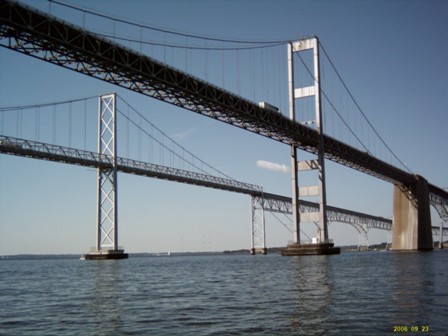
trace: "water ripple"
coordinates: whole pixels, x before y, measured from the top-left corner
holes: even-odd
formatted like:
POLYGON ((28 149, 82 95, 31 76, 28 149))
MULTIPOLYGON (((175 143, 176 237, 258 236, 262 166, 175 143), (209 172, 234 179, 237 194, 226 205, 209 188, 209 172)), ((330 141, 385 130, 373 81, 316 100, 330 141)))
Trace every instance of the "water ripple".
POLYGON ((372 335, 393 334, 393 326, 428 326, 432 335, 445 335, 448 328, 447 252, 435 251, 428 253, 390 253, 368 252, 343 254, 339 256, 283 257, 277 255, 259 256, 210 256, 188 257, 135 258, 124 261, 90 262, 75 260, 0 261, 0 335, 222 335, 372 335))

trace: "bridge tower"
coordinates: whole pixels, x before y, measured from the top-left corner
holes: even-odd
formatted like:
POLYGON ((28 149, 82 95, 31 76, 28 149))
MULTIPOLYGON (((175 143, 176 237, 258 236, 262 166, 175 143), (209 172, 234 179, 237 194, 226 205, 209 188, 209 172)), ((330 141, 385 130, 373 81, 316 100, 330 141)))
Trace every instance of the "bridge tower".
POLYGON ((293 243, 288 245, 282 252, 283 255, 335 254, 340 253, 340 249, 336 248, 328 236, 328 223, 326 210, 327 206, 326 197, 325 172, 324 149, 324 134, 322 116, 322 109, 320 95, 320 74, 319 51, 319 41, 317 37, 313 37, 289 43, 288 48, 289 111, 291 120, 296 121, 297 115, 296 100, 310 97, 314 97, 314 108, 315 116, 314 120, 299 121, 306 125, 314 125, 319 137, 319 144, 315 153, 317 159, 302 161, 298 161, 298 144, 291 144, 292 197, 293 223, 293 243), (295 81, 297 74, 294 65, 294 57, 296 53, 302 61, 300 54, 308 50, 312 50, 313 54, 313 69, 308 71, 312 72, 313 84, 309 86, 301 87, 296 88, 295 81), (316 237, 311 244, 301 244, 300 237, 300 226, 301 222, 313 222, 317 224, 318 228, 316 237), (299 197, 309 197, 312 196, 319 196, 319 211, 310 213, 300 213, 299 202, 299 197), (312 171, 317 172, 318 185, 299 187, 298 172, 312 171))
POLYGON ((98 146, 98 152, 101 162, 105 163, 98 167, 97 210, 97 230, 96 249, 90 253, 83 256, 84 259, 124 259, 128 257, 128 254, 118 247, 118 221, 117 192, 117 165, 116 108, 116 93, 99 96, 99 101, 98 146))
POLYGON ((267 254, 266 242, 265 225, 264 204, 264 200, 263 196, 251 196, 251 245, 250 254, 254 255, 257 253, 263 254, 267 254))

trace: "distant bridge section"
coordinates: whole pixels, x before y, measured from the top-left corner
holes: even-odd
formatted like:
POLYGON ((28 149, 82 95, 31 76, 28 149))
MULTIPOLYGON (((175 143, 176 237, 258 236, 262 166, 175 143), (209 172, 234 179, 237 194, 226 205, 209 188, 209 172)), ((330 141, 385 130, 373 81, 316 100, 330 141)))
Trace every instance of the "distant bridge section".
MULTIPOLYGON (((383 217, 370 215, 354 211, 331 206, 327 206, 327 210, 328 222, 336 222, 347 223, 355 225, 366 225, 368 229, 372 228, 386 230, 392 230, 392 220, 383 217)), ((275 212, 288 214, 292 214, 292 205, 291 198, 267 193, 263 193, 264 205, 264 210, 271 212, 275 212)), ((316 203, 303 200, 300 200, 300 209, 301 213, 313 213, 319 211, 319 205, 316 203)))
MULTIPOLYGON (((379 216, 375 216, 359 212, 349 210, 332 206, 327 206, 327 211, 328 221, 333 222, 346 223, 354 226, 361 225, 367 229, 377 229, 391 231, 392 229, 392 220, 379 216)), ((267 193, 263 193, 263 200, 259 200, 263 203, 263 208, 265 211, 289 214, 292 214, 292 205, 291 198, 283 196, 267 193)), ((319 205, 316 203, 303 200, 300 200, 300 211, 303 213, 311 213, 315 212, 319 209, 319 205)), ((433 235, 440 235, 440 227, 433 225, 432 230, 433 235)), ((448 228, 443 228, 444 236, 448 236, 448 228)))
MULTIPOLYGON (((262 188, 259 186, 234 180, 189 171, 125 158, 117 157, 117 171, 125 173, 144 176, 211 188, 252 195, 262 195, 262 188)), ((112 168, 112 160, 110 157, 93 152, 56 145, 33 141, 4 136, 0 136, 0 153, 8 154, 32 158, 96 168, 102 167, 103 169, 112 168)))

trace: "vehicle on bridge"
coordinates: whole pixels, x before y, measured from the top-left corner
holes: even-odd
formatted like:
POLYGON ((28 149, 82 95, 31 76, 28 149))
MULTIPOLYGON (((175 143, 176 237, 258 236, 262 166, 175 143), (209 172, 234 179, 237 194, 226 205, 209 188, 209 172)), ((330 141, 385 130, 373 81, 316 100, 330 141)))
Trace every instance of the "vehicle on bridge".
POLYGON ((267 111, 273 112, 280 113, 280 112, 279 108, 268 103, 263 101, 258 103, 259 107, 267 111))

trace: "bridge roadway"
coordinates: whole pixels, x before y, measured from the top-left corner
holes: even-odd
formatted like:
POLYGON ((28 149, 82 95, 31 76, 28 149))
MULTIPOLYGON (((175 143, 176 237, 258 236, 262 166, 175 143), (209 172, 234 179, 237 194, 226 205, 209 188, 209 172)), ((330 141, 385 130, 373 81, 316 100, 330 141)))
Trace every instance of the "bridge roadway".
MULTIPOLYGON (((117 158, 117 171, 125 173, 167 180, 182 183, 244 194, 259 198, 262 202, 264 211, 292 214, 292 198, 264 192, 260 186, 238 181, 155 164, 123 158, 117 158)), ((50 161, 96 168, 113 168, 112 158, 94 152, 55 145, 0 135, 0 153, 50 161)), ((327 206, 327 214, 329 222, 339 222, 351 224, 356 228, 360 225, 364 225, 366 229, 376 228, 391 231, 393 222, 389 219, 335 207, 327 206)), ((319 208, 318 203, 300 200, 300 212, 316 212, 319 208)), ((432 226, 433 235, 439 235, 439 227, 432 226)), ((448 237, 448 228, 444 228, 444 235, 448 237)))
MULTIPOLYGON (((315 130, 291 120, 282 114, 266 110, 248 100, 126 47, 50 15, 12 1, 0 0, 0 45, 4 47, 105 81, 183 108, 221 121, 299 148, 312 153, 317 153, 319 135, 315 130)), ((393 183, 408 186, 414 186, 417 180, 415 176, 366 153, 324 134, 325 157, 331 160, 365 173, 393 183)), ((435 206, 442 218, 448 213, 448 192, 430 183, 429 188, 431 204, 435 206)))
MULTIPOLYGON (((272 212, 291 213, 292 209, 291 198, 264 192, 260 186, 229 179, 148 163, 124 158, 117 158, 117 171, 124 173, 138 175, 177 182, 245 194, 262 199, 264 210, 272 212)), ((105 168, 113 169, 113 158, 93 152, 27 140, 4 136, 0 136, 0 153, 50 161, 96 168, 105 168)), ((330 206, 327 209, 330 221, 337 221, 356 224, 369 224, 373 228, 391 230, 392 220, 330 206)), ((319 207, 318 203, 300 200, 301 212, 316 212, 319 207)))

